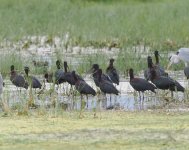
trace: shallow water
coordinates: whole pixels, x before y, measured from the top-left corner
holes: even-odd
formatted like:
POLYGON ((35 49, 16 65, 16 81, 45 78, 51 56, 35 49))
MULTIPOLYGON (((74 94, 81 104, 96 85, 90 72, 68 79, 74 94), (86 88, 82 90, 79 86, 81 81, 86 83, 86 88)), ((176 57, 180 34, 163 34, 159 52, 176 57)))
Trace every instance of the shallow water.
MULTIPOLYGON (((165 93, 157 89, 157 94, 150 92, 145 92, 144 97, 144 101, 141 93, 141 97, 139 97, 138 93, 134 92, 133 88, 130 85, 128 79, 121 79, 120 85, 115 87, 121 92, 118 96, 112 95, 107 94, 106 96, 101 93, 94 97, 92 96, 88 96, 88 100, 84 95, 82 99, 87 104, 83 104, 86 110, 101 109, 114 109, 129 110, 129 111, 145 109, 160 107, 165 106, 166 101, 163 99, 170 98, 170 94, 165 96, 165 93)), ((62 106, 68 110, 74 109, 78 110, 81 108, 81 98, 79 94, 73 96, 73 94, 70 95, 70 86, 66 83, 58 87, 56 84, 55 89, 55 93, 50 95, 48 91, 53 84, 45 83, 45 87, 42 94, 39 96, 37 96, 40 90, 33 90, 33 98, 37 106, 46 107, 50 107, 52 104, 52 100, 58 101, 58 106, 62 106)), ((29 100, 29 94, 28 90, 22 89, 21 90, 17 88, 7 79, 5 82, 6 85, 3 92, 2 99, 10 106, 8 107, 13 107, 21 105, 25 105, 26 101, 29 100)), ((86 77, 85 79, 87 83, 93 87, 97 91, 99 91, 90 77, 86 77)), ((175 99, 181 100, 185 98, 183 92, 174 94, 175 99)), ((184 80, 178 80, 182 85, 186 86, 184 80)), ((74 89, 71 93, 76 92, 74 89)))

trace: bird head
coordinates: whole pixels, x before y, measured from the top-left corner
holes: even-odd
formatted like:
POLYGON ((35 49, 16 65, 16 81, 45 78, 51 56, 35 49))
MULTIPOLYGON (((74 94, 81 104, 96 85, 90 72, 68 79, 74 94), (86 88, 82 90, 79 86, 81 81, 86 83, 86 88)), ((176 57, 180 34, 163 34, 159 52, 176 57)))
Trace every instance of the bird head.
POLYGON ((26 66, 25 65, 24 70, 26 74, 27 76, 30 70, 28 66, 26 66))
POLYGON ((154 54, 155 56, 159 56, 159 52, 156 50, 155 49, 154 54))
POLYGON ((60 60, 57 60, 56 63, 57 66, 60 66, 60 60))
POLYGON ((14 71, 14 65, 11 65, 10 70, 13 71, 14 71))

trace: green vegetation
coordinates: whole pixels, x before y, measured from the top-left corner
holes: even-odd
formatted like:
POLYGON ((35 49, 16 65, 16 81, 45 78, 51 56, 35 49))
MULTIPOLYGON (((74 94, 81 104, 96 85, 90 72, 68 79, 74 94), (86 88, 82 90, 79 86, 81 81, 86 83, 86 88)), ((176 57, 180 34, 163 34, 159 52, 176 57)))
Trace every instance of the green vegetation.
POLYGON ((189 14, 188 9, 189 5, 188 0, 152 0, 154 1, 146 0, 123 0, 119 1, 113 0, 109 1, 105 0, 79 0, 75 1, 71 0, 54 0, 56 1, 48 0, 30 0, 32 1, 24 0, 0 0, 0 35, 1 39, 7 38, 10 39, 19 39, 24 36, 31 35, 46 35, 53 36, 57 35, 61 36, 67 32, 69 32, 74 43, 86 45, 93 43, 94 44, 102 45, 112 41, 117 38, 121 46, 126 43, 146 42, 155 45, 161 45, 169 39, 178 46, 188 46, 188 42, 189 36, 187 31, 189 30, 189 23, 188 18, 189 14))
POLYGON ((64 112, 63 114, 56 116, 52 114, 48 116, 40 116, 38 114, 27 117, 19 116, 1 117, 0 126, 0 147, 5 150, 14 149, 14 150, 27 148, 28 150, 33 149, 52 149, 56 150, 61 149, 89 149, 87 150, 94 149, 133 149, 149 150, 170 149, 189 149, 189 143, 188 141, 189 137, 189 113, 176 113, 160 112, 156 111, 152 112, 121 112, 103 112, 97 114, 98 118, 93 118, 93 112, 85 112, 85 117, 82 119, 78 119, 79 114, 76 112, 64 112))
MULTIPOLYGON (((189 21, 188 19, 189 13, 188 9, 189 5, 188 0, 119 0, 121 1, 113 0, 76 0, 78 1, 70 0, 32 0, 30 1, 26 0, 0 0, 0 40, 7 39, 11 41, 16 41, 21 39, 25 36, 31 36, 35 35, 40 36, 46 35, 48 37, 50 42, 54 36, 62 37, 67 33, 69 33, 70 37, 68 44, 73 45, 101 47, 117 47, 122 48, 118 58, 119 60, 116 64, 119 68, 120 72, 126 73, 127 69, 132 66, 136 71, 143 69, 143 64, 147 61, 143 58, 140 57, 136 62, 136 53, 132 52, 133 47, 141 46, 148 47, 150 51, 157 50, 167 52, 171 50, 176 50, 180 47, 188 47, 189 39, 188 30, 189 32, 189 21)), ((92 63, 97 61, 101 63, 103 69, 108 61, 102 61, 99 56, 91 56, 89 61, 92 63)), ((90 64, 82 64, 78 69, 81 74, 88 69, 90 64)), ((167 64, 167 59, 161 63, 163 64, 167 64)), ((5 73, 9 70, 4 71, 6 67, 1 67, 5 73)), ((43 70, 35 72, 39 73, 44 72, 43 70)))

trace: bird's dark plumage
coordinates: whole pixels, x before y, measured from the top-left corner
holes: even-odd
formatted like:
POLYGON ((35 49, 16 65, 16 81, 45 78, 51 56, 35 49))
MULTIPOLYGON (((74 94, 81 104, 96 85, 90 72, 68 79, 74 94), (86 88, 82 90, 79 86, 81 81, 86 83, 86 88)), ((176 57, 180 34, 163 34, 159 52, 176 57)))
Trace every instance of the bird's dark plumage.
MULTIPOLYGON (((76 82, 73 76, 72 72, 68 72, 68 66, 66 60, 64 63, 64 67, 65 71, 64 74, 63 79, 71 85, 75 85, 76 82)), ((75 73, 75 77, 76 75, 77 79, 85 81, 84 80, 82 77, 75 73)))
POLYGON ((118 95, 119 92, 115 87, 112 82, 111 82, 107 80, 102 78, 102 71, 100 68, 98 71, 99 77, 98 75, 99 86, 101 91, 106 94, 113 94, 118 95))
POLYGON ((83 80, 80 79, 76 76, 75 71, 72 71, 72 76, 74 77, 76 90, 79 92, 81 93, 79 94, 89 95, 90 94, 94 96, 96 95, 96 93, 94 89, 83 80))
POLYGON ((156 93, 155 91, 156 87, 155 86, 144 79, 140 78, 135 78, 134 75, 132 67, 129 71, 130 79, 130 83, 131 85, 135 90, 139 92, 143 92, 149 90, 155 93, 156 93))
POLYGON ((168 72, 167 74, 162 66, 160 66, 159 60, 159 56, 160 56, 158 51, 156 50, 154 53, 156 62, 154 66, 154 68, 155 68, 158 75, 161 76, 168 76, 168 72))
POLYGON ((116 69, 113 65, 114 59, 110 59, 110 62, 108 68, 106 70, 106 74, 109 76, 113 83, 117 84, 118 86, 119 84, 119 74, 118 74, 116 69))
POLYGON ((169 89, 171 91, 179 91, 184 92, 185 88, 184 90, 184 87, 181 86, 180 83, 179 83, 175 80, 172 79, 172 78, 164 76, 159 76, 157 75, 155 70, 153 68, 151 71, 151 79, 152 83, 154 83, 158 89, 160 89, 164 90, 169 89))
POLYGON ((14 65, 12 65, 11 68, 10 79, 13 84, 18 87, 22 87, 26 89, 28 89, 28 84, 24 77, 22 75, 18 74, 17 73, 14 69, 14 65))
MULTIPOLYGON (((92 68, 91 68, 93 76, 93 80, 94 80, 96 86, 99 87, 99 72, 98 74, 99 69, 99 65, 97 64, 93 64, 92 68)), ((102 74, 101 76, 102 80, 106 80, 110 82, 112 82, 112 81, 108 76, 103 73, 102 74)))
POLYGON ((35 77, 33 76, 29 76, 29 70, 30 72, 29 67, 25 67, 24 70, 26 75, 26 79, 29 84, 31 84, 32 89, 33 88, 37 88, 41 89, 42 85, 39 80, 35 77))

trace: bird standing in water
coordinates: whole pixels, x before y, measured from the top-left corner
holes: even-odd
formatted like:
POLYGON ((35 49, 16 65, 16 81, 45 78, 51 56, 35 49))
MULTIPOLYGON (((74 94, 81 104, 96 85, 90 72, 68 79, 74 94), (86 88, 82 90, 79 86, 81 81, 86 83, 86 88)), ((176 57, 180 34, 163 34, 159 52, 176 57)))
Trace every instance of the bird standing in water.
MULTIPOLYGON (((96 86, 99 87, 99 69, 100 69, 98 64, 93 64, 92 67, 89 72, 92 72, 93 79, 95 83, 96 86)), ((103 73, 101 75, 102 80, 104 80, 108 81, 112 83, 112 81, 108 76, 103 73)))
MULTIPOLYGON (((110 107, 112 102, 111 101, 111 94, 113 94, 118 95, 119 93, 119 92, 113 84, 113 83, 105 78, 103 78, 102 71, 100 68, 98 71, 98 77, 99 87, 102 92, 106 95, 106 94, 110 94, 110 107)), ((107 103, 106 106, 107 108, 107 103)))
POLYGON ((184 90, 185 90, 183 86, 179 85, 181 84, 175 80, 172 79, 172 78, 164 76, 158 76, 156 72, 156 70, 152 69, 151 72, 151 80, 153 84, 155 84, 158 89, 166 90, 170 90, 173 98, 173 91, 177 91, 184 92, 184 90))
POLYGON ((144 92, 147 91, 152 91, 154 94, 155 92, 156 94, 155 89, 157 89, 154 85, 150 83, 146 80, 141 78, 138 78, 134 77, 134 72, 132 68, 130 68, 129 71, 130 80, 130 84, 133 88, 135 90, 139 92, 139 96, 141 101, 141 97, 140 92, 142 92, 143 96, 143 98, 141 102, 140 103, 142 102, 143 104, 144 96, 144 92))
MULTIPOLYGON (((88 95, 92 95, 95 96, 96 94, 95 90, 83 80, 80 79, 80 77, 79 79, 75 73, 75 71, 72 71, 72 75, 75 81, 75 85, 76 89, 81 95, 81 106, 82 104, 82 95, 86 95, 87 99, 87 109, 88 107, 88 95)), ((81 107, 82 109, 82 106, 81 107)))

